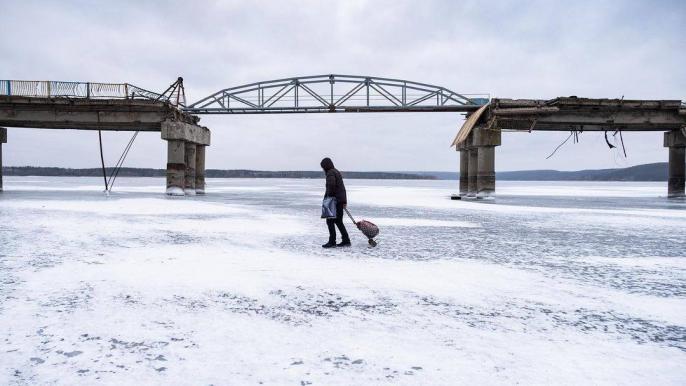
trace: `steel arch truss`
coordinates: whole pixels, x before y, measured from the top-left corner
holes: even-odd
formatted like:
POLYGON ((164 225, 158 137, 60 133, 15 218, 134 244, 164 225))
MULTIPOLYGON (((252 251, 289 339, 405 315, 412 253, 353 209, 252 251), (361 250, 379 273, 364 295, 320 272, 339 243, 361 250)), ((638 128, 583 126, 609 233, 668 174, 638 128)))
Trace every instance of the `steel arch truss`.
POLYGON ((266 113, 312 113, 335 112, 411 112, 448 111, 469 112, 477 109, 488 102, 490 96, 483 94, 460 94, 442 87, 402 80, 375 77, 332 74, 289 78, 255 83, 224 89, 184 108, 186 112, 197 114, 243 114, 266 113))

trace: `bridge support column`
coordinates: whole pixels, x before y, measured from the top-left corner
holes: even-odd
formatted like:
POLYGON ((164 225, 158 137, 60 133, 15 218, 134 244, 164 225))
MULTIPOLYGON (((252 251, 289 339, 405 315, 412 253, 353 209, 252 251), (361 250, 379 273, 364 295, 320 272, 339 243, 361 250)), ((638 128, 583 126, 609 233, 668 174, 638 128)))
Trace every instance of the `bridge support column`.
POLYGON ((166 177, 166 195, 179 196, 184 195, 185 161, 185 142, 181 140, 168 140, 168 153, 166 177))
POLYGON ((196 167, 196 163, 199 156, 202 158, 202 188, 204 193, 204 161, 205 147, 210 145, 210 132, 207 128, 193 124, 176 121, 165 121, 161 123, 161 137, 168 142, 167 185, 167 195, 192 195, 196 194, 196 182, 197 178, 196 167), (202 148, 201 156, 198 153, 198 148, 202 148))
POLYGON ((468 147, 467 150, 468 154, 467 169, 467 199, 475 199, 477 195, 477 186, 478 156, 478 152, 477 148, 473 147, 468 147))
POLYGON ((465 198, 468 194, 469 184, 468 186, 469 150, 463 145, 459 146, 460 158, 460 165, 459 188, 459 198, 465 198))
POLYGON ((664 133, 664 146, 669 148, 668 181, 668 198, 680 198, 685 197, 686 173, 686 137, 682 131, 675 130, 664 133))
POLYGON ((189 142, 185 142, 185 149, 184 154, 185 158, 184 189, 184 193, 187 195, 195 195, 196 193, 195 187, 196 169, 196 144, 189 142))
POLYGON ((206 145, 196 145, 195 171, 195 188, 196 194, 203 195, 205 194, 205 151, 206 145))
POLYGON ((477 197, 479 199, 492 199, 495 195, 495 147, 491 146, 478 147, 477 197))
POLYGON ((495 185, 496 181, 495 170, 495 146, 501 145, 501 130, 487 129, 483 127, 474 128, 473 135, 472 144, 478 151, 477 161, 476 188, 476 198, 481 199, 491 199, 495 198, 495 185))
POLYGON ((2 162, 2 144, 7 142, 7 129, 5 128, 0 128, 0 192, 4 191, 3 190, 3 181, 2 162))

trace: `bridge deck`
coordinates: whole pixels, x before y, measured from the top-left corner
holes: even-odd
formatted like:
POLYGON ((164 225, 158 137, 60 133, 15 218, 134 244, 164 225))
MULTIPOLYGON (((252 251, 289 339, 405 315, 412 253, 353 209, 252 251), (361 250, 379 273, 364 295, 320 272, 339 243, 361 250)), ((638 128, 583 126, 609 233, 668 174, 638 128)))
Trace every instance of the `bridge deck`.
POLYGON ((0 96, 0 126, 11 127, 46 128, 128 131, 160 131, 162 122, 166 120, 177 121, 193 124, 197 123, 198 118, 185 113, 166 102, 141 99, 93 99, 71 98, 50 98, 15 96, 0 96))
POLYGON ((587 131, 664 131, 677 130, 686 125, 686 109, 679 100, 640 100, 600 99, 569 97, 561 97, 549 100, 493 99, 489 107, 479 122, 486 122, 488 127, 502 130, 587 131))

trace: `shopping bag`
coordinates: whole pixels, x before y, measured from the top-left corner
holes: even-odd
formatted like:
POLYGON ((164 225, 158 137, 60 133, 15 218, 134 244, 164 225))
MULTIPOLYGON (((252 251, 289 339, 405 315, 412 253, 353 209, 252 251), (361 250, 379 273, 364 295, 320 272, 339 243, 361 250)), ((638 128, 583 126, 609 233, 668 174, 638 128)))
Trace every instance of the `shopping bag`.
POLYGON ((326 219, 333 218, 335 219, 337 215, 336 206, 337 202, 335 197, 324 197, 322 204, 322 212, 321 217, 326 219))

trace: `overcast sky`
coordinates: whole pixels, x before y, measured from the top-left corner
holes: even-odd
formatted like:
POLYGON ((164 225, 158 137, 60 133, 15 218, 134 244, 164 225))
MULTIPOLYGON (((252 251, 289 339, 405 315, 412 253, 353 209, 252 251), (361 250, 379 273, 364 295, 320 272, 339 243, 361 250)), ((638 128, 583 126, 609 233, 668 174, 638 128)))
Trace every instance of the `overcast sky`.
MULTIPOLYGON (((180 75, 184 77, 188 99, 192 102, 223 88, 264 80, 295 76, 335 73, 390 77, 435 84, 461 93, 488 93, 493 97, 520 98, 551 98, 565 96, 686 99, 686 1, 398 1, 52 1, 0 0, 0 79, 58 80, 130 83, 161 92, 180 75)), ((379 114, 329 114, 202 117, 202 123, 212 129, 212 144, 207 153, 208 169, 316 170, 321 157, 330 155, 341 170, 457 170, 459 155, 448 147, 464 118, 452 113, 383 113, 379 114)), ((608 149, 600 133, 582 133, 579 144, 566 144, 551 160, 544 159, 568 133, 505 133, 496 154, 496 170, 604 168, 667 161, 661 133, 625 134, 628 158, 608 149)), ((2 147, 5 166, 99 167, 97 132, 14 128, 8 131, 8 143, 2 147)), ((155 132, 140 134, 127 160, 126 166, 163 168, 166 163, 166 145, 155 132)), ((105 133, 105 160, 113 166, 131 133, 105 133)))

